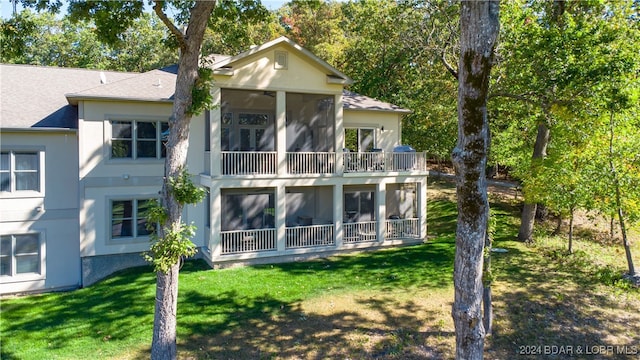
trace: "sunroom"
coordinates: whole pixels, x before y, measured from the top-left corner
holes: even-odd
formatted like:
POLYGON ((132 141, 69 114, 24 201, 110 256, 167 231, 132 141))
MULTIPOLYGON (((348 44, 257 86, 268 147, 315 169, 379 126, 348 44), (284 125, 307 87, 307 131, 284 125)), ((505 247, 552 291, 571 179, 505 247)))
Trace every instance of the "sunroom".
POLYGON ((335 116, 334 95, 286 93, 286 118, 283 125, 276 122, 276 112, 277 92, 270 91, 221 89, 220 127, 221 175, 230 175, 278 174, 277 142, 279 137, 278 130, 284 125, 286 156, 286 171, 291 174, 319 174, 335 172, 335 116))
POLYGON ((325 251, 354 246, 369 246, 391 240, 395 241, 418 240, 423 238, 421 231, 422 222, 418 204, 418 183, 391 183, 382 186, 383 191, 375 184, 345 185, 342 189, 342 199, 335 199, 335 192, 341 189, 334 186, 286 186, 280 189, 274 187, 222 189, 220 193, 221 197, 220 222, 221 229, 219 243, 214 243, 215 253, 221 256, 232 255, 271 256, 293 253, 325 251), (278 194, 283 194, 279 201, 278 194), (338 200, 343 204, 333 203, 338 200))

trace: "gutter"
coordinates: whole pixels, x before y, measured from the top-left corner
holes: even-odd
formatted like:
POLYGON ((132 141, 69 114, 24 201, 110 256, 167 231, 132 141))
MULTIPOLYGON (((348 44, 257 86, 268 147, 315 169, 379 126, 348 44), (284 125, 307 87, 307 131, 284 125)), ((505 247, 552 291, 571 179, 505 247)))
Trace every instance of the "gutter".
POLYGON ((74 128, 61 128, 39 127, 32 127, 30 128, 0 128, 0 133, 16 133, 31 132, 54 133, 77 133, 78 130, 74 128))

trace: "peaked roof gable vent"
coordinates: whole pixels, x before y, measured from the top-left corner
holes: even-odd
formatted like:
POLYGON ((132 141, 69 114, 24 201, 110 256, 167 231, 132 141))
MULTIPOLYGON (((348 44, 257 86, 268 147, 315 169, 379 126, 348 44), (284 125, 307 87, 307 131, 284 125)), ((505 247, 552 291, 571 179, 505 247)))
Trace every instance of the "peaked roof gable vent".
POLYGON ((277 70, 286 70, 288 66, 288 53, 285 51, 275 51, 274 54, 274 68, 277 70))

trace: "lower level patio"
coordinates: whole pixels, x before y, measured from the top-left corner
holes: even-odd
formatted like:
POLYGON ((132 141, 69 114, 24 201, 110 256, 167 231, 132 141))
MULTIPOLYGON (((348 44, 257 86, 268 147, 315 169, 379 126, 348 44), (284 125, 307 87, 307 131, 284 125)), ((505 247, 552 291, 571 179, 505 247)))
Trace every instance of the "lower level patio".
POLYGON ((343 248, 352 245, 378 245, 390 240, 397 240, 401 242, 414 243, 423 239, 420 227, 420 218, 413 218, 409 219, 390 219, 380 222, 372 221, 349 223, 343 224, 340 232, 334 224, 318 225, 299 225, 292 227, 286 227, 284 239, 278 240, 276 228, 226 231, 221 232, 220 256, 244 254, 255 254, 273 252, 286 253, 287 251, 303 249, 307 251, 335 249, 343 248), (382 232, 378 232, 381 227, 382 232))

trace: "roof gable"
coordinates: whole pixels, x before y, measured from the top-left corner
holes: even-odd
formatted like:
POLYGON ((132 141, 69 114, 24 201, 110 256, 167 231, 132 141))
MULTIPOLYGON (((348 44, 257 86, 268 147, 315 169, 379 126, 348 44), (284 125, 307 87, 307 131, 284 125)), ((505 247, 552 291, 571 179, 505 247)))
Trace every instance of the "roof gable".
POLYGON ((284 47, 293 51, 296 55, 304 58, 321 70, 324 71, 327 77, 327 82, 337 84, 347 85, 353 83, 353 80, 295 42, 283 36, 246 51, 235 56, 221 56, 219 55, 214 57, 214 62, 211 66, 215 74, 222 75, 234 75, 234 66, 241 64, 263 53, 280 47, 284 47))

